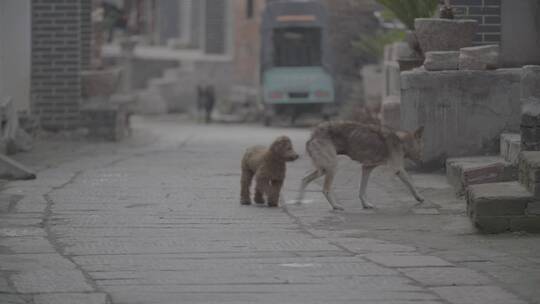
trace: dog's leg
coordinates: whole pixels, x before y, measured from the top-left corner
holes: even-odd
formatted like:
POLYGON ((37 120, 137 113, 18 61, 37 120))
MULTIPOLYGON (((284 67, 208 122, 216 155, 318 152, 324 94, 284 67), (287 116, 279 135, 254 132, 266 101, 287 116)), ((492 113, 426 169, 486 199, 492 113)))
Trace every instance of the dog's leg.
POLYGON ((278 206, 280 193, 283 183, 283 181, 281 180, 273 180, 272 179, 271 184, 268 188, 268 194, 267 192, 268 201, 268 205, 271 207, 276 207, 278 206))
POLYGON ((260 177, 256 179, 255 192, 254 196, 254 200, 256 204, 263 204, 265 203, 263 194, 268 192, 267 191, 267 190, 269 182, 268 179, 260 177))
POLYGON ((241 194, 240 203, 243 205, 249 205, 251 204, 250 191, 251 184, 254 174, 249 170, 244 170, 246 169, 242 170, 241 179, 241 194))
POLYGON ((370 204, 366 198, 366 192, 368 181, 370 174, 373 170, 376 167, 372 166, 362 166, 362 177, 360 187, 359 197, 361 202, 364 209, 372 209, 373 205, 370 204))
POLYGON ((419 203, 423 203, 425 199, 420 195, 412 183, 410 177, 407 173, 404 168, 400 168, 396 173, 396 174, 399 178, 407 187, 411 192, 415 198, 419 203))
POLYGON ((301 203, 303 199, 305 192, 306 187, 313 181, 318 178, 322 176, 324 174, 319 170, 315 170, 307 175, 303 178, 301 184, 296 201, 296 203, 301 203))
POLYGON ((323 193, 327 200, 334 210, 344 210, 344 208, 337 203, 334 196, 331 188, 335 174, 335 172, 333 171, 326 171, 324 185, 323 189, 323 193))

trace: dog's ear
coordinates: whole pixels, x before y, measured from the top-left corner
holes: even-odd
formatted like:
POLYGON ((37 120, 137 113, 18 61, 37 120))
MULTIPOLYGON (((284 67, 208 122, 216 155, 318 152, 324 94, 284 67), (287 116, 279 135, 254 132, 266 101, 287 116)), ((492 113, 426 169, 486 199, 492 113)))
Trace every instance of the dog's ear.
POLYGON ((417 139, 421 139, 423 136, 424 130, 424 126, 420 126, 414 133, 414 137, 417 139))

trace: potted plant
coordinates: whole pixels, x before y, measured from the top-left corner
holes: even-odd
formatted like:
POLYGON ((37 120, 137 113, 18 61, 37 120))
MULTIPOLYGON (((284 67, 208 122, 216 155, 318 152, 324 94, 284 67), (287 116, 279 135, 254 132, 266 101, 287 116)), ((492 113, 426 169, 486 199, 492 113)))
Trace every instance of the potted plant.
POLYGON ((382 5, 398 19, 405 27, 407 29, 405 39, 412 51, 412 55, 407 57, 400 58, 397 60, 400 66, 400 70, 403 71, 409 70, 422 65, 424 60, 423 52, 417 39, 415 31, 415 19, 422 18, 432 17, 435 13, 439 3, 438 0, 416 0, 412 1, 408 0, 376 0, 382 5))
POLYGON ((414 21, 415 34, 418 40, 420 48, 423 52, 438 51, 459 51, 461 48, 471 46, 475 35, 477 31, 477 21, 472 19, 453 19, 453 10, 449 3, 449 0, 441 1, 440 18, 416 18, 414 21))

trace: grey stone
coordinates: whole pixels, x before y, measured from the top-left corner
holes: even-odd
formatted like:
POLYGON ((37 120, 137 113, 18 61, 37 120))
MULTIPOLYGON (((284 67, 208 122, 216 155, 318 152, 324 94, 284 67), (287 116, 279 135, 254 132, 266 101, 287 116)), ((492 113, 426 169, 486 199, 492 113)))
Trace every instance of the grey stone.
POLYGON ((368 255, 367 258, 372 261, 387 267, 418 267, 441 266, 453 266, 452 264, 439 258, 434 256, 412 255, 386 254, 379 254, 377 255, 368 255))
POLYGON ((478 217, 501 216, 524 215, 528 203, 535 199, 523 186, 516 182, 503 182, 501 183, 493 183, 474 185, 470 186, 468 190, 467 201, 468 214, 474 218, 478 217))
POLYGON ((512 232, 513 231, 522 231, 534 233, 540 233, 540 216, 536 216, 532 215, 531 216, 521 217, 514 217, 510 219, 510 224, 512 232))
POLYGON ((540 98, 531 97, 521 100, 522 104, 521 131, 521 150, 526 151, 540 151, 540 98))
POLYGON ((516 166, 518 162, 518 157, 521 150, 521 135, 516 133, 502 133, 500 139, 500 153, 503 158, 508 162, 516 166))
POLYGON ((521 118, 520 87, 521 73, 520 69, 501 69, 494 71, 447 71, 431 72, 418 70, 401 72, 401 129, 413 130, 420 126, 425 126, 423 151, 424 163, 441 166, 448 157, 457 157, 475 155, 484 155, 489 152, 496 153, 499 149, 499 137, 501 133, 511 131, 518 132, 521 118))
POLYGON ((432 288, 433 291, 447 301, 454 304, 525 304, 527 303, 501 288, 493 286, 456 286, 454 287, 438 287, 432 288))
POLYGON ((424 53, 432 51, 457 51, 461 48, 471 46, 475 34, 477 29, 477 20, 466 19, 454 20, 434 18, 417 18, 415 21, 415 32, 421 48, 424 53))
POLYGON ((540 202, 531 202, 527 205, 526 214, 529 215, 540 215, 540 202))
POLYGON ((495 234, 507 232, 511 230, 510 221, 510 217, 494 217, 490 216, 486 217, 480 217, 478 216, 473 218, 473 223, 478 230, 483 233, 491 234, 495 234))
POLYGON ((400 97, 395 95, 391 95, 384 98, 382 102, 382 121, 384 125, 395 128, 399 128, 400 122, 400 97))
POLYGON ((526 99, 531 97, 540 98, 540 65, 529 65, 522 68, 521 92, 521 98, 526 99))
POLYGON ((453 70, 458 70, 459 66, 459 57, 460 53, 457 51, 432 51, 426 53, 425 56, 424 66, 426 70, 430 71, 453 70))
POLYGON ((67 293, 62 294, 48 294, 36 295, 33 299, 33 303, 38 304, 101 304, 108 304, 109 302, 105 293, 86 293, 85 294, 79 293, 80 294, 74 293, 73 294, 67 293))
POLYGON ((402 270, 405 275, 426 286, 444 286, 467 285, 475 285, 488 284, 491 280, 483 275, 482 275, 475 271, 466 268, 444 267, 430 267, 426 268, 420 268, 404 269, 402 270))
POLYGON ((482 46, 461 48, 459 58, 459 70, 489 70, 498 68, 499 64, 499 45, 486 45, 482 46))
POLYGON ((524 186, 535 196, 540 196, 540 151, 524 151, 520 153, 518 162, 519 164, 519 182, 524 186))

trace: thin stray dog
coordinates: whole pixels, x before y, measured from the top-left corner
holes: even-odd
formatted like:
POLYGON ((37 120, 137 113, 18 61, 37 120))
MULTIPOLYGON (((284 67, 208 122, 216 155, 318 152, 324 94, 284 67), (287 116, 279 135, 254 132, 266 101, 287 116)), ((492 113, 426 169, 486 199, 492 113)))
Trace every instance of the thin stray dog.
POLYGON ((325 179, 322 192, 334 210, 344 210, 342 206, 337 203, 331 188, 336 172, 338 155, 345 155, 358 162, 362 163, 362 176, 359 197, 364 209, 374 208, 366 198, 366 188, 370 174, 377 166, 385 164, 389 165, 400 179, 407 187, 418 202, 422 203, 424 199, 415 188, 404 168, 405 157, 418 162, 422 159, 422 150, 423 146, 422 139, 424 127, 420 127, 415 132, 398 131, 382 126, 343 121, 345 122, 331 122, 323 123, 316 127, 306 145, 306 149, 316 169, 304 177, 299 192, 297 202, 301 202, 306 188, 309 183, 324 175, 325 179))
POLYGON ((255 146, 247 149, 243 157, 241 166, 242 170, 241 179, 241 199, 240 201, 242 205, 251 205, 250 188, 252 180, 255 176, 256 182, 254 200, 256 204, 265 204, 264 196, 267 196, 268 206, 273 207, 278 207, 280 193, 286 174, 286 162, 297 160, 299 156, 294 150, 290 138, 286 136, 281 136, 274 141, 269 148, 262 146, 255 146))

